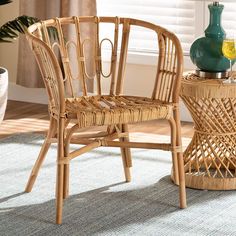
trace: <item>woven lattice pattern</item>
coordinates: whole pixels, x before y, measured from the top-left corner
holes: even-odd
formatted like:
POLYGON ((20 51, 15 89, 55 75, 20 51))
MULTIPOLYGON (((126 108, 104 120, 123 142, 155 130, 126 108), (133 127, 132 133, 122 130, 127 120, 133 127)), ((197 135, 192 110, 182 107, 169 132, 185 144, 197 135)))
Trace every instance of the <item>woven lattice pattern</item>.
POLYGON ((172 106, 166 104, 162 104, 158 101, 154 101, 150 99, 146 98, 139 97, 121 96, 93 96, 89 97, 85 97, 74 99, 66 99, 66 111, 69 118, 77 118, 77 121, 80 127, 83 127, 99 125, 99 126, 104 125, 126 123, 131 123, 144 121, 156 119, 162 119, 170 117, 172 113, 172 106))
MULTIPOLYGON (((224 85, 221 80, 204 80, 193 75, 189 75, 184 78, 184 81, 181 96, 184 102, 187 106, 193 118, 195 132, 190 144, 184 153, 185 167, 185 171, 188 176, 209 177, 212 182, 209 186, 210 189, 219 188, 228 189, 235 188, 234 179, 236 176, 236 97, 236 85, 224 85), (217 181, 220 179, 227 179, 227 184, 221 181, 217 187, 217 182, 213 183, 213 178, 217 181), (229 178, 233 179, 233 185, 230 185, 229 178)), ((205 181, 209 181, 206 178, 205 181)))

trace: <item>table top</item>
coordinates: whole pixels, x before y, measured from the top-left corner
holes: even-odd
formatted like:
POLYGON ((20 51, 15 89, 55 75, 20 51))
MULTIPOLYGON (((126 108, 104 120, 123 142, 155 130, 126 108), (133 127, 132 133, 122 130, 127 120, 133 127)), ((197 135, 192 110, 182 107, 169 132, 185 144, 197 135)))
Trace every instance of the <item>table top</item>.
POLYGON ((186 73, 183 77, 181 87, 180 96, 185 96, 199 98, 236 98, 236 83, 228 83, 230 84, 223 83, 224 79, 212 79, 202 78, 198 76, 193 73, 186 73))

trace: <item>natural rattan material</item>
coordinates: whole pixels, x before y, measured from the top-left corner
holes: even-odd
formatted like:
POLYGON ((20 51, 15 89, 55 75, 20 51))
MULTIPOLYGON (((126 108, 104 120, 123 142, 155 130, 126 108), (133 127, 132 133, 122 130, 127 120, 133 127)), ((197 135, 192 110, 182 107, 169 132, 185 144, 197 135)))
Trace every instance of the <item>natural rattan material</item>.
POLYGON ((67 117, 72 119, 77 118, 77 122, 80 127, 97 126, 116 124, 124 123, 124 124, 144 121, 158 119, 167 119, 172 116, 173 110, 173 106, 166 104, 160 104, 160 102, 155 100, 141 97, 119 96, 92 96, 90 97, 84 97, 66 100, 66 111, 67 117))
POLYGON ((181 97, 188 108, 193 118, 195 131, 191 142, 184 153, 186 180, 186 185, 193 188, 217 190, 225 190, 236 189, 236 115, 235 109, 236 105, 236 84, 224 84, 222 80, 204 79, 200 78, 193 74, 189 74, 184 77, 182 82, 181 97))
POLYGON ((46 154, 52 142, 57 142, 58 147, 57 168, 56 209, 57 207, 56 221, 59 225, 62 221, 62 213, 63 199, 68 196, 69 188, 69 165, 71 160, 84 153, 101 146, 120 147, 123 163, 126 181, 131 181, 130 168, 132 164, 130 148, 149 148, 160 149, 172 152, 174 182, 179 184, 180 202, 180 208, 186 208, 186 201, 183 158, 182 154, 180 130, 179 103, 179 94, 182 71, 183 55, 179 40, 174 34, 159 26, 135 19, 112 17, 69 17, 52 19, 37 23, 29 28, 27 37, 37 60, 47 91, 49 99, 49 110, 51 121, 47 136, 26 187, 26 192, 30 192, 46 154), (126 62, 129 49, 129 40, 132 35, 132 27, 141 27, 153 32, 156 36, 155 43, 157 60, 155 82, 149 97, 130 96, 123 94, 125 83, 128 79, 125 72, 126 62), (128 123, 141 122, 155 119, 167 119, 170 125, 171 137, 171 143, 157 143, 129 142, 128 123), (108 71, 103 70, 103 42, 110 43, 111 54, 108 71), (83 134, 81 128, 96 126, 107 126, 107 132, 103 131, 93 135, 83 134), (80 30, 81 26, 85 27, 87 23, 94 28, 95 40, 84 38, 80 30), (87 79, 94 79, 97 89, 91 97, 87 92, 87 79), (110 27, 113 34, 111 38, 101 36, 103 27, 110 27), (110 82, 109 93, 103 91, 103 78, 110 82), (70 143, 86 145, 72 152, 70 150, 70 143), (54 28, 57 34, 50 38, 48 27, 54 28), (95 66, 92 74, 87 72, 87 64, 95 66), (68 38, 68 29, 72 36, 68 38), (88 64, 87 58, 91 58, 88 64))

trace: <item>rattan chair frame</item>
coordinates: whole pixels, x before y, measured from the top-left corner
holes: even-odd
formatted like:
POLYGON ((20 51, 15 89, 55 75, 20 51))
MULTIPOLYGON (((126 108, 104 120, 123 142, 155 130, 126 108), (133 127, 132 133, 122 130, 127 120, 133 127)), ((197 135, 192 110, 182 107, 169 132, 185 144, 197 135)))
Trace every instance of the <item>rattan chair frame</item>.
POLYGON ((31 191, 41 166, 51 143, 57 143, 57 172, 56 195, 56 223, 61 225, 63 201, 68 195, 69 187, 69 166, 72 159, 99 146, 120 147, 122 156, 125 178, 128 183, 131 179, 130 170, 132 164, 130 148, 143 148, 160 149, 172 152, 174 182, 179 185, 180 208, 186 208, 186 197, 181 137, 179 107, 179 95, 183 66, 183 55, 179 39, 172 33, 157 25, 136 19, 112 17, 89 17, 72 17, 51 19, 37 23, 29 27, 27 35, 28 40, 37 60, 47 91, 49 99, 50 126, 38 158, 34 166, 26 187, 26 193, 31 191), (128 45, 130 33, 133 26, 143 27, 155 32, 157 36, 157 43, 159 47, 156 77, 152 93, 149 98, 123 96, 126 60, 128 53, 128 45), (129 142, 128 123, 140 122, 154 119, 167 119, 170 125, 171 137, 170 143, 129 142), (82 40, 80 34, 80 27, 83 22, 91 23, 95 30, 94 53, 95 77, 97 85, 97 95, 89 96, 86 81, 91 77, 86 70, 84 46, 86 39, 82 40), (70 67, 70 61, 67 48, 68 44, 65 39, 63 28, 69 25, 75 26, 76 40, 71 44, 76 45, 77 63, 80 75, 79 79, 82 90, 82 95, 78 97, 73 89, 72 75, 70 67), (106 75, 102 70, 101 45, 103 41, 99 37, 99 28, 102 23, 110 23, 114 25, 114 41, 110 40, 112 49, 110 72, 106 75), (83 127, 88 127, 93 125, 106 126, 108 131, 98 133, 92 136, 81 132, 83 127), (110 91, 108 95, 103 95, 101 83, 102 77, 110 77, 110 91), (57 42, 52 43, 48 31, 48 27, 54 27, 57 32, 57 42), (69 148, 71 143, 79 144, 85 145, 72 153, 69 148), (121 34, 120 56, 118 61, 118 34, 121 34), (54 47, 58 47, 60 52, 60 61, 54 51, 54 47), (66 92, 65 83, 69 88, 69 98, 66 92), (101 104, 106 104, 109 108, 101 108, 101 104), (118 28, 122 25, 122 31, 118 28), (76 122, 71 125, 72 120, 76 122))

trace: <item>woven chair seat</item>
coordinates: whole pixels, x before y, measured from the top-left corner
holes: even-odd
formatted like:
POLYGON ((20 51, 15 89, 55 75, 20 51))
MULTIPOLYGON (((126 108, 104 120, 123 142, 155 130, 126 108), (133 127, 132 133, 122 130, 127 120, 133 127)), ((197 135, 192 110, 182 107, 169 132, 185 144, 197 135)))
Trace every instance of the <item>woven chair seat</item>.
POLYGON ((100 126, 114 124, 127 123, 131 123, 151 120, 156 119, 162 119, 170 117, 172 113, 172 106, 169 104, 164 104, 157 100, 153 100, 149 98, 144 97, 122 96, 92 96, 90 97, 83 97, 72 99, 71 98, 66 100, 66 111, 68 118, 73 119, 77 119, 78 125, 81 127, 96 126, 100 126))

